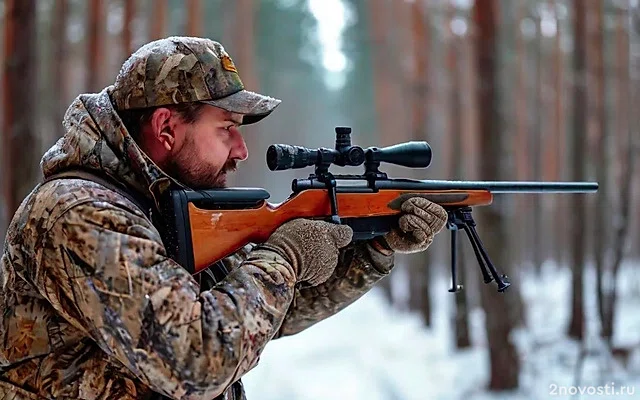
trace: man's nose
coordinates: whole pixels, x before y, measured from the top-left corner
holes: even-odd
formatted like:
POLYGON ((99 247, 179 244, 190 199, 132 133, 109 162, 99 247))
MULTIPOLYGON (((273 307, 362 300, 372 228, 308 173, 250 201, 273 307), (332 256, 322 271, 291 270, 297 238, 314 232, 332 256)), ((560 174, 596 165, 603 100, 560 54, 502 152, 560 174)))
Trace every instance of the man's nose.
POLYGON ((243 161, 248 158, 248 149, 245 141, 240 131, 236 128, 231 128, 232 134, 232 142, 231 157, 238 160, 243 161))

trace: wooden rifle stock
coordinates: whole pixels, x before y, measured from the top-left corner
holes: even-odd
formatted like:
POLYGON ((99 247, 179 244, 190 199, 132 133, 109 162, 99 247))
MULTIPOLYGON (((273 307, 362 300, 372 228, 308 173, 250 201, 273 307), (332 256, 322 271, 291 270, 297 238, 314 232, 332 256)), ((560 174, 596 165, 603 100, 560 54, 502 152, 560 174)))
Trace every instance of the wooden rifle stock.
MULTIPOLYGON (((200 208, 192 203, 188 203, 188 214, 191 240, 193 245, 193 273, 196 273, 238 250, 248 243, 262 243, 282 224, 295 218, 324 218, 332 216, 327 190, 310 190, 295 194, 281 204, 274 204, 264 201, 256 208, 230 209, 212 209, 200 208)), ((376 218, 397 216, 400 212, 399 208, 403 199, 415 196, 421 196, 444 206, 478 206, 491 204, 493 198, 491 192, 484 190, 458 190, 432 191, 387 190, 376 193, 337 193, 337 202, 340 218, 354 229, 354 238, 363 239, 388 232, 392 219, 376 218)))

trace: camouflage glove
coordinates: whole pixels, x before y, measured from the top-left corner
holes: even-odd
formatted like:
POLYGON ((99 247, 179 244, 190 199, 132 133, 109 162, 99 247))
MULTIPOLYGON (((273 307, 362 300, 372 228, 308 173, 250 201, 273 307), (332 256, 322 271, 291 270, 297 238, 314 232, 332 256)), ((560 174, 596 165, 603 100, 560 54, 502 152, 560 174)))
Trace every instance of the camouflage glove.
POLYGON ((442 230, 447 221, 447 212, 439 205, 421 197, 412 197, 402 203, 401 208, 403 214, 399 219, 398 226, 388 233, 383 237, 388 245, 389 249, 399 253, 414 253, 426 250, 432 242, 436 234, 442 230))
POLYGON ((337 265, 340 248, 347 246, 351 242, 353 231, 348 225, 338 225, 322 221, 303 219, 295 219, 284 224, 275 231, 266 242, 259 247, 277 252, 291 263, 297 278, 297 282, 304 282, 314 286, 325 282, 332 274, 337 265))

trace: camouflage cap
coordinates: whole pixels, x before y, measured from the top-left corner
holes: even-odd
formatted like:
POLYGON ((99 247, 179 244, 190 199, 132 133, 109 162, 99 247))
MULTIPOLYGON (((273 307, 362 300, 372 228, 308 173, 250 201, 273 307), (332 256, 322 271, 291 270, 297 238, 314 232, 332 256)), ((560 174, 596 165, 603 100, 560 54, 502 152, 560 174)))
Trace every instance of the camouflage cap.
POLYGON ((267 116, 280 104, 281 100, 246 90, 240 78, 238 71, 231 58, 220 43, 206 38, 173 36, 151 42, 138 49, 123 65, 116 79, 112 93, 112 98, 118 110, 127 110, 190 102, 201 102, 244 115, 243 125, 257 122, 267 116))

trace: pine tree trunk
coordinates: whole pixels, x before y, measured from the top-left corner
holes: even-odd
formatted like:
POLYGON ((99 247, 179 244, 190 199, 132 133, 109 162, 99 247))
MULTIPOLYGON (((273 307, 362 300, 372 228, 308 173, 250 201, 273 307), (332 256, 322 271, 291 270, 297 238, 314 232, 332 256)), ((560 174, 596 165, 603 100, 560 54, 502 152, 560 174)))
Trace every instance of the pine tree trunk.
POLYGON ((124 0, 124 6, 122 40, 123 51, 124 53, 123 61, 127 59, 133 53, 132 24, 135 12, 135 0, 124 0))
MULTIPOLYGON (((203 18, 202 11, 202 4, 201 0, 187 0, 187 23, 186 32, 188 36, 195 36, 197 37, 202 35, 202 22, 203 18)), ((244 25, 252 22, 248 20, 245 24, 241 25, 248 29, 248 30, 253 31, 253 24, 249 25, 244 25)))
POLYGON ((610 205, 608 200, 610 175, 610 161, 608 156, 610 137, 607 127, 605 89, 605 69, 603 49, 604 32, 602 3, 597 2, 590 3, 590 35, 591 53, 592 59, 591 68, 593 75, 594 90, 593 95, 589 100, 593 109, 589 112, 594 118, 593 128, 596 132, 595 157, 597 180, 599 184, 599 192, 596 198, 596 204, 594 216, 594 230, 595 236, 593 242, 596 271, 597 297, 598 310, 602 325, 601 336, 608 337, 611 328, 605 325, 607 320, 605 298, 607 296, 603 281, 605 273, 606 253, 610 245, 609 240, 608 218, 610 214, 610 205))
MULTIPOLYGON (((529 134, 530 144, 532 152, 533 168, 533 180, 542 180, 542 144, 545 140, 545 136, 542 122, 543 114, 542 89, 543 83, 542 74, 543 59, 541 25, 541 18, 537 16, 534 19, 536 23, 535 54, 535 81, 534 85, 535 91, 534 114, 533 129, 529 134)), ((543 220, 542 203, 541 196, 533 194, 532 199, 533 206, 531 231, 533 240, 531 244, 532 252, 532 262, 535 270, 540 276, 543 260, 543 249, 542 238, 543 220)))
MULTIPOLYGON (((393 80, 391 68, 395 67, 388 63, 389 51, 392 51, 389 41, 390 31, 389 8, 384 0, 372 0, 368 2, 370 35, 372 42, 371 46, 374 93, 375 112, 377 117, 378 142, 383 143, 387 135, 395 131, 394 126, 395 117, 388 111, 393 109, 393 80)), ((391 284, 392 274, 381 281, 378 286, 383 290, 390 304, 394 304, 394 296, 391 284)))
POLYGON ((237 0, 234 2, 235 10, 235 23, 233 29, 233 36, 232 40, 233 46, 233 56, 237 63, 245 89, 254 91, 259 90, 259 81, 256 70, 255 55, 255 18, 257 3, 253 0, 237 0))
MULTIPOLYGON (((477 53, 476 64, 480 81, 477 103, 480 111, 479 115, 480 145, 478 150, 483 156, 479 163, 479 170, 483 179, 492 180, 501 180, 504 169, 502 165, 504 159, 502 143, 504 139, 500 125, 500 104, 497 78, 498 58, 497 44, 498 40, 497 27, 498 3, 494 0, 478 0, 474 3, 473 12, 474 27, 477 31, 476 44, 477 53)), ((488 343, 490 366, 490 380, 488 386, 489 390, 508 390, 517 388, 519 384, 520 363, 515 345, 512 341, 511 333, 515 325, 514 321, 513 298, 520 295, 516 287, 512 287, 505 293, 498 293, 495 284, 481 287, 481 298, 486 318, 485 326, 488 343)), ((483 207, 478 210, 478 230, 495 265, 506 272, 511 262, 508 252, 510 243, 508 229, 503 216, 504 198, 495 199, 492 207, 483 207)))
MULTIPOLYGON (((527 67, 527 47, 520 27, 520 23, 527 14, 525 5, 519 3, 516 13, 517 17, 515 25, 516 45, 516 58, 517 72, 515 102, 516 110, 516 136, 514 153, 516 161, 516 179, 521 180, 527 180, 531 179, 530 169, 531 159, 528 149, 527 141, 528 121, 528 108, 530 107, 527 94, 527 75, 530 71, 527 67)), ((530 230, 522 228, 516 230, 514 234, 518 239, 518 246, 517 251, 519 264, 530 258, 529 250, 530 246, 530 230)), ((519 196, 515 199, 516 205, 516 225, 522 227, 527 227, 531 226, 531 213, 527 211, 527 200, 525 196, 519 196)))
MULTIPOLYGON (((428 140, 428 119, 429 89, 428 75, 429 67, 428 60, 430 45, 427 15, 424 11, 424 5, 418 1, 408 4, 411 20, 411 30, 413 65, 410 86, 412 93, 411 128, 411 135, 410 140, 428 140)), ((409 309, 420 312, 427 327, 431 327, 432 321, 431 286, 430 284, 431 270, 430 266, 434 247, 422 253, 404 256, 408 264, 409 282, 409 309)), ((417 171, 408 171, 408 174, 413 174, 417 171)))
MULTIPOLYGON (((587 109, 587 96, 586 89, 587 75, 585 59, 586 23, 586 17, 585 0, 575 0, 573 4, 574 8, 574 25, 573 84, 573 131, 571 135, 571 166, 572 180, 579 181, 586 181, 585 159, 585 136, 586 128, 585 117, 587 109)), ((585 234, 586 204, 585 196, 571 196, 570 202, 571 216, 568 222, 570 228, 568 237, 571 250, 571 263, 573 270, 571 296, 572 300, 570 321, 568 331, 568 335, 572 338, 581 340, 585 332, 584 291, 583 284, 585 264, 587 258, 584 238, 585 234)))
MULTIPOLYGON (((450 91, 449 122, 452 141, 449 167, 453 179, 464 179, 465 162, 456 156, 463 148, 463 121, 460 117, 463 109, 461 105, 461 81, 463 77, 459 64, 459 50, 460 44, 454 32, 449 28, 449 34, 447 65, 449 73, 450 91)), ((463 349, 471 346, 469 326, 469 313, 467 279, 466 269, 468 265, 463 245, 458 247, 457 265, 456 269, 458 281, 452 284, 461 284, 464 289, 455 294, 455 307, 453 311, 453 319, 455 335, 456 349, 463 349)), ((456 15, 455 5, 449 4, 448 11, 449 15, 448 19, 450 27, 452 22, 456 15)))
POLYGON ((613 245, 613 256, 611 277, 612 281, 611 286, 604 300, 604 315, 602 335, 611 347, 615 332, 615 321, 617 298, 617 281, 621 265, 626 255, 626 249, 629 237, 630 213, 632 205, 634 184, 637 185, 637 179, 628 179, 633 173, 636 164, 637 150, 635 146, 634 139, 638 125, 634 128, 631 127, 629 117, 630 81, 628 77, 630 61, 629 54, 629 39, 625 32, 628 15, 622 10, 618 10, 619 14, 616 18, 616 75, 618 79, 618 91, 616 111, 616 127, 621 139, 617 147, 618 158, 620 167, 616 179, 620 188, 618 205, 619 209, 619 222, 616 227, 613 245))
POLYGON ((150 25, 149 40, 155 40, 160 39, 165 36, 167 13, 167 0, 153 0, 151 6, 150 21, 151 21, 150 25))
POLYGON ((39 138, 35 131, 36 123, 33 113, 36 108, 37 61, 36 38, 36 2, 32 0, 6 0, 4 4, 5 13, 4 36, 3 103, 4 110, 3 119, 3 171, 4 213, 3 236, 14 213, 24 197, 32 188, 39 176, 38 155, 40 147, 39 138))
POLYGON ((89 4, 88 36, 87 40, 88 44, 87 57, 87 74, 86 91, 96 91, 100 90, 101 82, 101 74, 104 61, 103 30, 104 17, 103 4, 103 0, 91 0, 89 4))
MULTIPOLYGON (((555 160, 554 179, 559 180, 565 180, 566 178, 562 172, 567 168, 566 162, 561 161, 566 158, 565 145, 566 134, 564 122, 566 114, 564 110, 565 106, 565 97, 563 51, 561 45, 561 36, 563 32, 561 24, 561 20, 558 15, 558 7, 557 0, 549 0, 554 10, 554 16, 557 28, 554 43, 553 79, 555 90, 555 104, 553 132, 555 152, 555 160)), ((566 237, 567 235, 566 224, 560 223, 565 217, 564 212, 566 209, 566 196, 559 196, 555 200, 555 204, 553 213, 554 217, 554 230, 556 233, 553 242, 553 250, 554 258, 558 265, 563 265, 566 255, 566 237)))
POLYGON ((52 27, 51 31, 52 45, 52 91, 51 117, 54 124, 52 131, 53 137, 46 139, 51 145, 58 138, 62 136, 64 132, 62 120, 67 107, 67 80, 66 63, 68 59, 68 46, 66 36, 68 8, 68 0, 57 0, 54 5, 54 10, 52 27))
MULTIPOLYGON (((636 161, 640 156, 640 114, 630 107, 640 103, 640 3, 635 3, 634 7, 630 7, 629 26, 629 86, 631 92, 629 98, 629 126, 634 158, 636 161)), ((636 181, 634 193, 634 203, 635 217, 631 217, 635 222, 635 227, 640 227, 640 186, 636 181)), ((637 176, 640 172, 640 162, 635 161, 632 171, 632 176, 637 176)), ((640 257, 640 246, 632 247, 630 255, 636 257, 640 257)), ((636 235, 634 242, 640 241, 640 231, 636 230, 636 235)))

